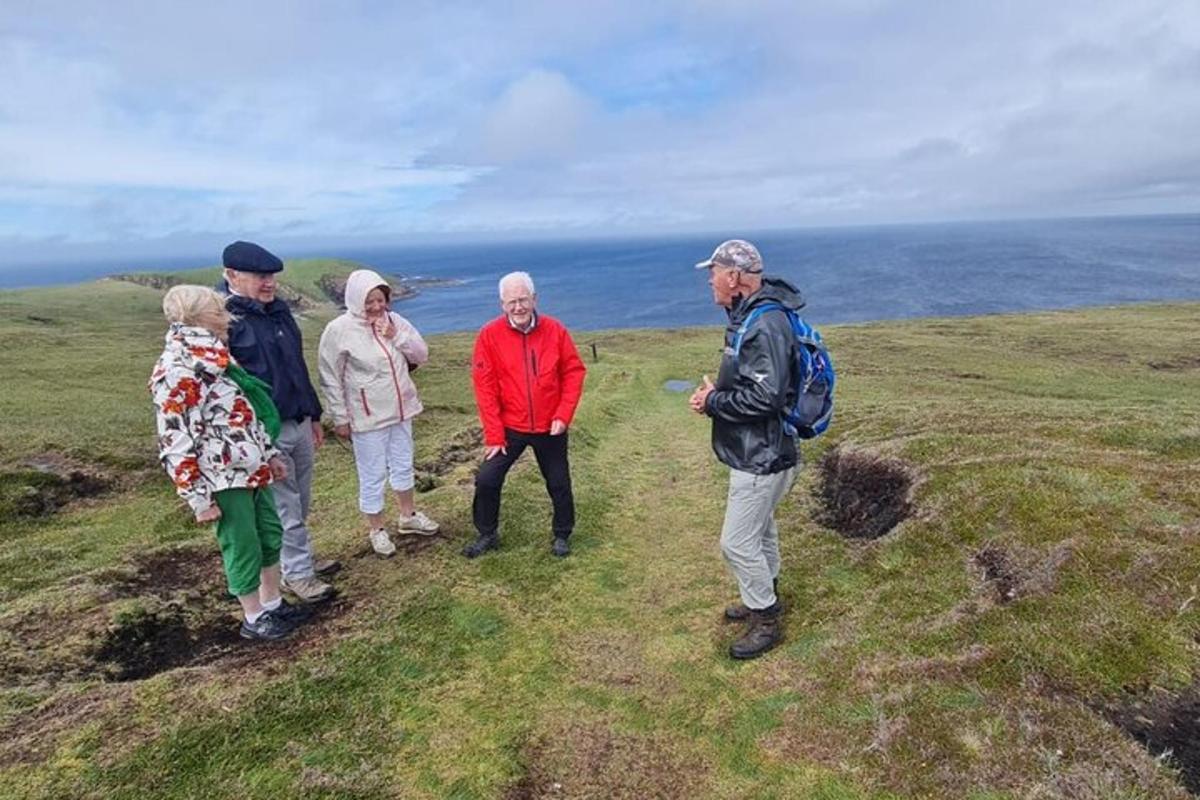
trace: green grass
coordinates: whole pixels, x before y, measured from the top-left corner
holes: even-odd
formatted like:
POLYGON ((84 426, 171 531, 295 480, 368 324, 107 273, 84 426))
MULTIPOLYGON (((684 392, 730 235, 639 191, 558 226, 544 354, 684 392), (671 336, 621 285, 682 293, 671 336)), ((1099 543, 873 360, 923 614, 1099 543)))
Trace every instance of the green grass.
MULTIPOLYGON (((719 330, 701 329, 587 334, 599 350, 571 436, 578 522, 574 556, 561 562, 549 555, 549 503, 531 457, 518 464, 505 491, 501 551, 471 562, 457 554, 470 535, 471 464, 455 466, 419 502, 447 531, 429 546, 380 562, 366 555, 349 451, 332 443, 319 452, 311 523, 320 552, 341 558, 349 611, 287 658, 183 668, 120 686, 86 676, 88 642, 129 604, 106 593, 108 572, 147 550, 170 546, 213 547, 208 533, 190 524, 154 464, 151 408, 143 385, 162 337, 157 291, 105 281, 80 287, 0 293, 0 472, 14 473, 33 454, 58 453, 123 477, 117 492, 43 518, 0 519, 0 668, 0 797, 705 797, 852 798, 1183 797, 1175 776, 1096 712, 1155 686, 1178 691, 1192 682, 1197 662, 1200 490, 1194 466, 1200 432, 1200 370, 1187 366, 1200 332, 1196 306, 1175 305, 835 327, 825 331, 840 370, 837 420, 829 435, 805 448, 811 464, 830 446, 851 446, 906 460, 918 476, 915 515, 878 542, 851 542, 814 522, 816 470, 809 468, 780 508, 787 639, 775 653, 752 663, 733 663, 724 652, 737 629, 719 620, 734 591, 717 546, 727 478, 708 448, 708 425, 662 383, 713 371, 719 330), (1000 602, 972 558, 986 545, 1004 550, 1023 580, 1016 600, 1000 602)), ((416 422, 417 461, 435 458, 450 439, 476 424, 467 369, 470 335, 431 337, 432 360, 415 375, 428 411, 416 422)), ((309 356, 330 313, 321 309, 302 320, 309 356)), ((290 263, 284 277, 310 287, 325 266, 290 263)))

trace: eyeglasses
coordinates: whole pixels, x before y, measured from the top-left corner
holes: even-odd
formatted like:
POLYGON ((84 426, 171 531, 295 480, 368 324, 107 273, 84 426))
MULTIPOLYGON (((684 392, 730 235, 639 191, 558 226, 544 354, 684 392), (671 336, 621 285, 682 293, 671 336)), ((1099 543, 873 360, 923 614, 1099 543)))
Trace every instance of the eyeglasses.
POLYGON ((525 296, 525 297, 513 298, 509 300, 502 301, 502 307, 506 309, 515 309, 515 308, 532 306, 533 302, 533 297, 529 296, 525 296))

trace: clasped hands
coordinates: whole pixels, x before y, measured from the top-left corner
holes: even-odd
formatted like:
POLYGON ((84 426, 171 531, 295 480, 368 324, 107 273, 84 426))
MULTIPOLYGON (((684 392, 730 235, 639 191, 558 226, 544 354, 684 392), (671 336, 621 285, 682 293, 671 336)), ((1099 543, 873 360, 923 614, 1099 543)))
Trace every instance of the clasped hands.
POLYGON ((704 375, 702 379, 701 385, 696 388, 689 399, 689 406, 697 414, 704 415, 707 399, 715 388, 708 375, 704 375))

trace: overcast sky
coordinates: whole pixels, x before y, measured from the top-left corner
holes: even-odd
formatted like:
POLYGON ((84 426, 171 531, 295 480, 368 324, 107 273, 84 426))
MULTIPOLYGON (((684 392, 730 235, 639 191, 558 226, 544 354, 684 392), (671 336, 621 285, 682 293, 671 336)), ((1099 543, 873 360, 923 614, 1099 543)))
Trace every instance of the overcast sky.
POLYGON ((1195 0, 951 2, 846 0, 838 3, 719 1, 505 2, 72 2, 5 0, 0 8, 0 247, 10 253, 65 251, 78 244, 257 239, 390 240, 410 235, 583 235, 772 228, 917 221, 1200 211, 1200 3, 1195 0))

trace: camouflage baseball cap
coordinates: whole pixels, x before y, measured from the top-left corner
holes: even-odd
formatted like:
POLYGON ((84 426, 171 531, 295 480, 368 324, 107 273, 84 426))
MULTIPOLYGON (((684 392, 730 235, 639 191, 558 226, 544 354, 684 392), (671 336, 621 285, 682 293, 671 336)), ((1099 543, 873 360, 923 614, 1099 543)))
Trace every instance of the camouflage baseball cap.
POLYGON ((710 258, 695 265, 696 269, 706 269, 716 266, 735 269, 749 273, 761 273, 763 269, 762 259, 756 247, 747 241, 738 239, 724 241, 714 251, 710 258))

